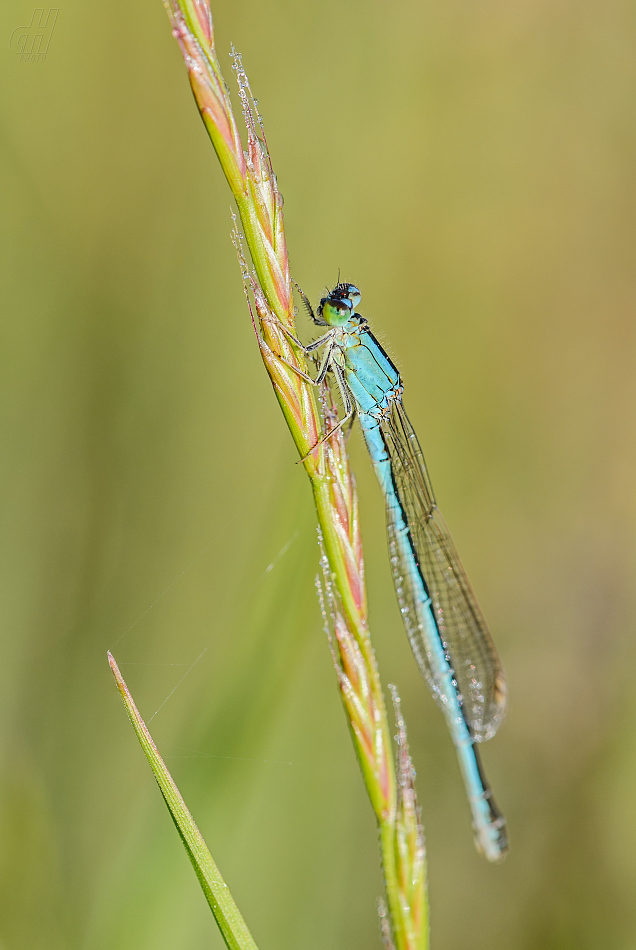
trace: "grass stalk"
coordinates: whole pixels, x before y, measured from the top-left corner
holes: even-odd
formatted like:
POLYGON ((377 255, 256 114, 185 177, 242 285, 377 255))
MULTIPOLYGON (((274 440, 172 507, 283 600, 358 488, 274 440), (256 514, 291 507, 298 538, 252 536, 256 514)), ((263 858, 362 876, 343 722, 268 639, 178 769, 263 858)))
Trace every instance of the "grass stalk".
POLYGON ((319 445, 323 429, 330 431, 337 414, 328 389, 317 390, 299 375, 308 372, 304 354, 285 331, 296 336, 293 292, 283 220, 283 203, 274 172, 261 117, 239 54, 232 50, 233 64, 247 136, 247 147, 243 149, 229 94, 215 50, 212 16, 207 0, 164 0, 174 35, 181 48, 194 97, 239 211, 241 232, 235 223, 233 238, 239 256, 246 293, 262 359, 312 487, 322 547, 321 582, 323 612, 330 634, 340 689, 357 757, 378 825, 382 864, 385 878, 389 925, 382 924, 397 950, 425 950, 428 944, 424 847, 412 780, 405 778, 403 754, 407 738, 400 715, 398 722, 398 759, 396 771, 386 706, 368 627, 366 591, 356 489, 341 429, 319 445), (244 239, 254 267, 249 270, 243 251, 244 239))

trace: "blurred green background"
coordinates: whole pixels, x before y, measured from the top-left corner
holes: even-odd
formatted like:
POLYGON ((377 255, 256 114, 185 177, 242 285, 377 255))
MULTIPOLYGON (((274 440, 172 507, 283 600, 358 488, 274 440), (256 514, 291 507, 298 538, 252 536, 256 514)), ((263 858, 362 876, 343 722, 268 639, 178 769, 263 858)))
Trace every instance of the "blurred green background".
MULTIPOLYGON (((105 660, 111 648, 147 720, 160 746, 262 949, 379 947, 375 900, 381 888, 373 820, 352 753, 314 593, 317 552, 310 494, 257 353, 230 238, 230 196, 193 102, 179 53, 160 2, 62 3, 45 62, 25 63, 8 46, 13 29, 30 22, 34 7, 21 0, 2 6, 2 367, 1 615, 0 950, 202 950, 222 943, 127 719, 105 660)), ((636 7, 627 0, 483 2, 216 0, 217 45, 230 82, 229 43, 239 46, 260 102, 282 191, 293 273, 313 299, 340 273, 363 288, 362 308, 404 374, 407 407, 423 443, 437 494, 497 642, 509 677, 510 715, 483 758, 510 828, 512 851, 503 866, 490 867, 474 851, 464 793, 446 728, 412 661, 394 598, 385 546, 383 504, 358 435, 351 442, 361 499, 372 630, 385 683, 398 683, 409 728, 428 843, 434 948, 636 948, 635 445, 636 7)))

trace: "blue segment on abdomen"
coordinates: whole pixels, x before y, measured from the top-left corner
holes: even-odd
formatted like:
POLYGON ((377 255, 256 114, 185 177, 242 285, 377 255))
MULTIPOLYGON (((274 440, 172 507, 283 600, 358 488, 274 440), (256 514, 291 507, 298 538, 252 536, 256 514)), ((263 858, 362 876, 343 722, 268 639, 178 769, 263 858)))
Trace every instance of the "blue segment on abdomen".
POLYGON ((392 514, 396 542, 400 549, 401 560, 410 575, 403 580, 410 586, 434 679, 438 683, 446 717, 456 747, 461 769, 468 791, 476 835, 482 848, 487 852, 492 849, 490 857, 499 853, 499 830, 493 823, 493 815, 489 802, 490 792, 483 777, 473 739, 465 720, 454 681, 454 675, 434 616, 430 594, 413 547, 410 529, 393 481, 390 459, 378 420, 367 412, 360 412, 359 417, 365 440, 379 481, 392 514))
POLYGON ((410 575, 405 579, 413 593, 419 620, 424 634, 428 656, 434 678, 439 687, 446 714, 456 741, 473 743, 464 718, 454 682, 454 675, 435 620, 430 594, 425 579, 422 574, 405 514, 393 481, 391 462, 379 424, 376 420, 366 414, 360 414, 360 420, 366 442, 388 506, 391 510, 396 540, 399 547, 402 561, 410 575))

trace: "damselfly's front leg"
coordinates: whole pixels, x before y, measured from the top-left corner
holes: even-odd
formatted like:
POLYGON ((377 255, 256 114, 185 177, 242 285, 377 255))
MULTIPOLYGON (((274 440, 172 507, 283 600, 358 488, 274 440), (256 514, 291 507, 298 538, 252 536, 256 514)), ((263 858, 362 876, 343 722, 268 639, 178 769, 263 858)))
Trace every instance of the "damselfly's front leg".
MULTIPOLYGON (((330 367, 334 345, 332 341, 327 350, 317 376, 315 379, 298 368, 279 354, 275 354, 277 358, 296 373, 300 378, 313 385, 318 386, 323 382, 330 367)), ((303 348, 306 355, 307 355, 329 341, 325 338, 331 338, 333 331, 329 331, 324 337, 305 348, 303 348)))
POLYGON ((312 305, 307 296, 297 282, 292 278, 292 281, 300 295, 307 311, 312 320, 316 323, 317 321, 312 305))
MULTIPOLYGON (((324 346, 332 340, 334 335, 334 329, 330 330, 321 337, 306 345, 301 342, 281 321, 274 317, 267 320, 275 325, 302 351, 304 355, 308 355, 324 346)), ((290 368, 298 375, 307 382, 319 385, 324 379, 329 367, 329 363, 333 347, 333 343, 329 348, 320 368, 318 377, 315 380, 277 353, 274 354, 278 359, 290 368)))

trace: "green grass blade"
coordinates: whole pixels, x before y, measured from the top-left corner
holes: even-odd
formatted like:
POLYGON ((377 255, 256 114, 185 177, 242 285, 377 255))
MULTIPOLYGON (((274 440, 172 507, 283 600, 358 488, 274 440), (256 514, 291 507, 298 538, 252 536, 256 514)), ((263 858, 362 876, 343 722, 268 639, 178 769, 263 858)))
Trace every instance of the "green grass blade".
POLYGON ((133 727, 152 770, 196 873, 206 898, 229 950, 257 950, 256 945, 227 885, 224 881, 201 834, 166 766, 137 708, 113 657, 109 652, 109 663, 133 727))

